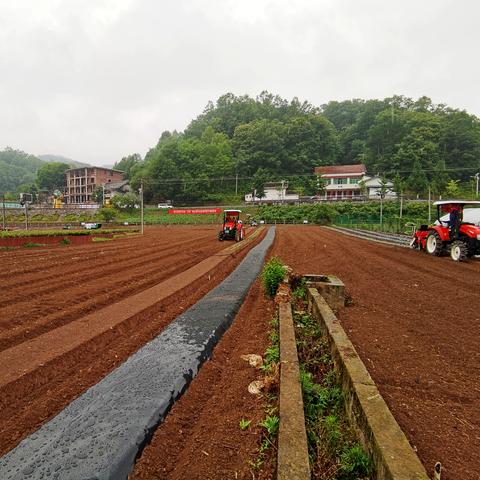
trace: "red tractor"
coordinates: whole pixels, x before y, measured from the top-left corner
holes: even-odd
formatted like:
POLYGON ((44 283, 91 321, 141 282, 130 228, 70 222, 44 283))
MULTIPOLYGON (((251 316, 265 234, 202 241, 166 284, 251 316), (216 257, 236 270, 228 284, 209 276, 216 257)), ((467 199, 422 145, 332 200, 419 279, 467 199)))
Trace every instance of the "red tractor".
MULTIPOLYGON (((468 257, 472 257, 475 255, 480 255, 480 223, 478 218, 476 222, 468 222, 464 221, 464 209, 466 205, 475 206, 480 206, 480 201, 469 201, 454 200, 450 201, 438 201, 433 204, 437 206, 437 220, 432 226, 422 225, 414 233, 411 243, 411 247, 423 250, 432 255, 439 256, 449 251, 451 258, 455 261, 463 261, 468 257)), ((465 209, 465 213, 471 211, 479 209, 465 209)))
POLYGON ((218 238, 220 241, 227 240, 234 240, 238 242, 244 239, 245 235, 245 228, 240 217, 241 210, 225 210, 224 213, 222 229, 218 234, 218 238))

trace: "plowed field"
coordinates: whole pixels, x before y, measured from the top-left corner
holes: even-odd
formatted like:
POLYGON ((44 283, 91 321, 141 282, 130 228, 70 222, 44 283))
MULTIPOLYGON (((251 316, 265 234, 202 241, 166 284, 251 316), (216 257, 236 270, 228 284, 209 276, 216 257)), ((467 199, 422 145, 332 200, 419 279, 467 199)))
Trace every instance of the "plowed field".
MULTIPOLYGON (((345 236, 325 228, 312 226, 279 226, 272 252, 299 273, 331 273, 343 279, 352 304, 340 310, 338 315, 394 415, 429 472, 437 460, 444 465, 442 480, 478 480, 480 441, 480 260, 455 264, 449 257, 434 258, 418 252, 345 236)), ((127 239, 85 247, 1 253, 0 259, 9 272, 2 270, 2 281, 18 291, 15 297, 10 288, 2 290, 0 315, 4 345, 13 345, 85 314, 98 305, 107 305, 166 278, 178 269, 184 269, 225 246, 216 242, 212 228, 171 228, 168 242, 152 231, 145 238, 127 239), (70 281, 81 259, 86 261, 84 273, 92 273, 92 282, 70 281), (131 273, 127 274, 110 261, 109 251, 116 251, 131 273), (41 292, 30 290, 29 276, 35 277, 41 292), (21 312, 12 307, 17 301, 21 312), (151 273, 142 276, 142 269, 151 273)), ((244 417, 256 419, 262 415, 260 403, 246 392, 246 386, 256 374, 239 359, 241 353, 260 353, 265 348, 271 305, 263 301, 261 289, 256 284, 232 326, 215 350, 213 360, 207 363, 155 434, 152 442, 139 459, 133 478, 207 478, 217 480, 227 478, 252 478, 248 461, 255 458, 257 437, 239 430, 238 421, 244 417)), ((211 288, 210 282, 197 288, 189 287, 174 299, 162 303, 146 315, 101 336, 78 352, 58 359, 0 391, 0 444, 4 452, 152 337, 183 309, 211 288)), ((244 256, 245 251, 223 265, 211 280, 215 283, 244 256)))
MULTIPOLYGON (((353 305, 339 310, 338 315, 389 406, 430 474, 436 461, 443 463, 442 480, 478 480, 480 468, 480 281, 480 260, 474 260, 469 263, 453 263, 449 257, 433 258, 419 252, 353 238, 325 228, 312 226, 279 226, 271 254, 279 257, 298 273, 334 274, 343 279, 353 305)), ((239 356, 243 353, 263 353, 272 306, 262 300, 263 290, 254 287, 229 331, 216 347, 212 361, 206 364, 187 392, 173 408, 165 423, 159 427, 150 445, 139 460, 132 478, 176 480, 182 478, 221 480, 258 478, 259 472, 252 471, 248 462, 256 459, 259 436, 253 431, 248 434, 239 430, 239 418, 258 418, 262 413, 258 401, 246 392, 246 387, 256 373, 243 364, 239 356)))
MULTIPOLYGON (((28 349, 28 345, 43 334, 55 335, 61 328, 101 309, 169 279, 229 246, 231 242, 218 242, 216 235, 217 227, 164 227, 147 229, 144 236, 131 236, 89 245, 6 251, 0 252, 0 287, 0 355, 6 355, 14 349, 28 349)), ((227 256, 222 264, 201 281, 184 287, 175 295, 164 300, 73 350, 50 359, 38 368, 12 381, 0 381, 0 452, 4 453, 98 380, 163 329, 170 321, 200 298, 233 269, 247 252, 243 251, 237 254, 227 256)), ((6 378, 10 365, 0 365, 0 378, 3 370, 6 378)))

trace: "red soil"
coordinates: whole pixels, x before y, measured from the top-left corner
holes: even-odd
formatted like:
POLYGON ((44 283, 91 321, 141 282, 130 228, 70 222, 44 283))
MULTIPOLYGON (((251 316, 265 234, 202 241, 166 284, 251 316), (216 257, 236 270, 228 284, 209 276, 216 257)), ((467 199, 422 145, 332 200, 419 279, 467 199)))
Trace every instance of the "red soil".
MULTIPOLYGON (((354 304, 341 310, 338 315, 377 384, 387 403, 430 473, 436 460, 444 464, 443 480, 477 480, 480 467, 480 410, 478 406, 480 378, 480 318, 479 307, 480 265, 478 260, 459 264, 447 258, 433 258, 419 252, 373 243, 314 226, 277 227, 277 235, 272 252, 299 273, 330 273, 341 277, 354 304)), ((245 387, 259 374, 239 358, 244 353, 262 353, 266 345, 267 322, 273 312, 257 284, 251 291, 236 320, 217 346, 212 360, 206 363, 185 394, 176 404, 137 463, 133 478, 198 479, 254 478, 248 462, 256 457, 259 440, 258 430, 241 431, 237 423, 243 418, 253 419, 252 426, 264 415, 261 401, 249 395, 245 387)), ((110 370, 159 331, 183 309, 175 299, 150 310, 146 319, 135 319, 103 336, 74 355, 61 358, 37 371, 37 376, 1 391, 0 443, 4 452, 110 370)), ((68 257, 58 258, 58 265, 42 275, 36 272, 45 252, 19 252, 12 269, 35 277, 49 299, 49 281, 59 290, 61 282, 54 273, 71 268, 68 257)), ((132 248, 122 261, 137 272, 134 292, 146 287, 141 283, 147 279, 136 269, 149 269, 151 263, 143 261, 145 255, 153 263, 156 236, 152 234, 134 245, 143 254, 131 259, 132 248), (143 242, 152 242, 149 249, 143 242)), ((122 290, 112 279, 123 274, 108 260, 102 270, 112 270, 105 280, 114 287, 113 301, 132 292, 122 290)), ((111 243, 76 248, 95 264, 95 253, 118 244, 111 243)), ((213 231, 206 229, 204 240, 194 242, 195 249, 223 247, 206 239, 213 231)), ((12 275, 4 275, 5 282, 30 289, 29 283, 12 275)), ((199 298, 210 286, 194 291, 186 288, 185 297, 189 302, 199 298)), ((56 291, 57 298, 66 310, 67 320, 78 317, 56 291)), ((108 303, 107 290, 95 297, 100 302, 108 303)), ((96 289, 101 283, 102 274, 90 265, 96 275, 96 289)), ((16 317, 20 325, 28 324, 28 317, 16 317)), ((39 300, 31 315, 42 311, 39 300)), ((182 236, 177 228, 172 236, 177 240, 182 236)), ((94 296, 95 288, 87 282, 86 287, 94 296)), ((216 272, 215 282, 226 273, 216 272)), ((244 252, 229 262, 237 263, 244 252)), ((127 248, 127 239, 117 241, 127 248)), ((35 290, 25 295, 36 298, 35 290)), ((0 260, 5 260, 7 254, 0 254, 0 260)), ((77 284, 66 287, 75 290, 77 284)))
MULTIPOLYGON (((338 312, 339 317, 376 382, 383 396, 430 474, 436 461, 441 461, 444 466, 442 480, 477 480, 480 466, 480 411, 478 404, 480 390, 479 349, 480 318, 479 307, 480 266, 478 260, 463 264, 454 263, 448 258, 433 258, 419 252, 383 245, 349 237, 324 228, 311 226, 282 226, 277 228, 277 236, 271 252, 300 273, 335 274, 344 281, 354 304, 338 312)), ((132 479, 247 479, 258 478, 258 472, 251 471, 248 462, 255 459, 259 440, 258 431, 247 434, 239 430, 238 421, 243 418, 258 419, 262 414, 258 401, 246 393, 246 386, 256 375, 238 358, 243 353, 262 353, 268 328, 265 321, 272 313, 271 306, 263 300, 262 293, 256 286, 251 292, 232 326, 217 346, 212 360, 205 364, 185 395, 178 401, 139 460, 132 479)), ((271 467, 261 473, 261 478, 273 478, 271 467)))
MULTIPOLYGON (((40 251, 12 251, 0 253, 2 296, 0 300, 0 352, 6 353, 11 346, 20 346, 46 332, 54 334, 57 328, 72 322, 101 307, 107 306, 172 277, 232 244, 216 241, 216 227, 165 227, 148 229, 145 236, 132 237, 80 247, 53 248, 40 251)), ((87 388, 95 383, 149 340, 155 337, 173 319, 204 295, 237 265, 248 251, 248 247, 242 251, 225 257, 224 262, 201 281, 186 286, 177 293, 157 303, 77 348, 60 356, 55 356, 35 370, 0 388, 0 452, 5 453, 31 432, 57 413, 87 388)))
POLYGON ((334 274, 342 279, 353 301, 353 306, 341 310, 338 315, 395 417, 418 453, 428 472, 432 472, 435 461, 441 461, 443 465, 442 480, 478 480, 480 468, 480 347, 480 263, 477 259, 467 263, 453 263, 449 257, 433 258, 423 253, 397 247, 392 247, 354 238, 320 227, 282 227, 277 230, 273 252, 298 273, 334 274))

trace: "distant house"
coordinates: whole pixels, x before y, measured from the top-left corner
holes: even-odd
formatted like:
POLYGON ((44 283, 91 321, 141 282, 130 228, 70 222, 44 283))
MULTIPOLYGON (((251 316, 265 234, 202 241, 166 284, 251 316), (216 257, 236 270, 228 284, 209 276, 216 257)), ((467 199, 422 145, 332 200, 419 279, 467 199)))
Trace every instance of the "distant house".
MULTIPOLYGON (((382 181, 381 177, 367 175, 366 168, 364 164, 349 165, 323 166, 315 168, 315 173, 326 182, 324 199, 329 200, 351 200, 368 198, 371 199, 379 199, 382 186, 382 181)), ((389 199, 396 198, 396 194, 393 189, 393 183, 388 180, 385 184, 386 190, 384 198, 389 199)))
POLYGON ((256 191, 245 195, 245 202, 248 203, 258 202, 267 203, 295 203, 299 201, 299 195, 296 193, 288 192, 288 182, 282 181, 283 182, 269 183, 264 184, 264 196, 258 197, 256 191))
POLYGON ((80 168, 70 169, 66 171, 66 186, 64 200, 65 204, 90 204, 95 203, 92 197, 93 192, 99 187, 113 183, 123 181, 123 176, 124 172, 116 170, 100 167, 86 167, 80 168))
POLYGON ((123 195, 123 194, 131 192, 132 190, 128 180, 124 180, 116 182, 111 182, 105 185, 105 200, 111 199, 115 194, 119 194, 123 195))
POLYGON ((330 200, 343 200, 361 198, 361 188, 359 184, 366 175, 366 167, 362 164, 348 165, 324 166, 315 168, 315 173, 324 180, 326 184, 325 189, 325 199, 330 200))
MULTIPOLYGON (((382 178, 378 176, 364 176, 363 182, 365 186, 366 192, 366 196, 370 199, 376 199, 380 198, 380 194, 382 186, 382 178)), ((384 198, 387 199, 396 199, 397 195, 393 188, 393 183, 389 181, 385 181, 384 186, 386 190, 384 198)))

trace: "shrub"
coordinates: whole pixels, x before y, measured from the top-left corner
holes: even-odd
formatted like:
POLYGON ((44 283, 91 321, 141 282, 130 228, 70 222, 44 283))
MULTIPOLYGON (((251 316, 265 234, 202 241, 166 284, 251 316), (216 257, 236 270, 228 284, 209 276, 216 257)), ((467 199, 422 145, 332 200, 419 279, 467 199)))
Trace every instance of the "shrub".
POLYGON ((283 280, 286 272, 286 268, 278 258, 274 257, 268 261, 263 270, 262 274, 262 278, 264 289, 268 297, 274 297, 277 291, 280 284, 283 280))

